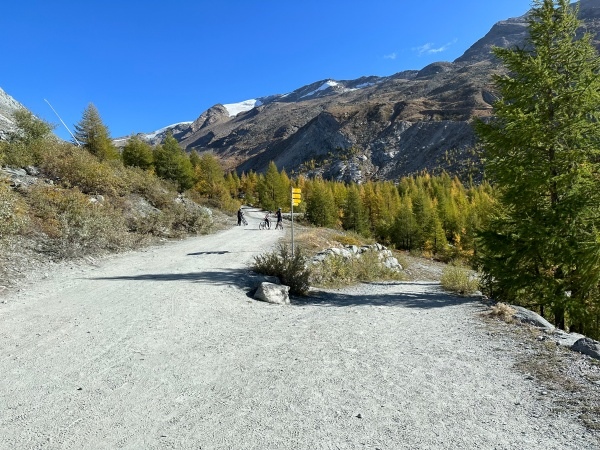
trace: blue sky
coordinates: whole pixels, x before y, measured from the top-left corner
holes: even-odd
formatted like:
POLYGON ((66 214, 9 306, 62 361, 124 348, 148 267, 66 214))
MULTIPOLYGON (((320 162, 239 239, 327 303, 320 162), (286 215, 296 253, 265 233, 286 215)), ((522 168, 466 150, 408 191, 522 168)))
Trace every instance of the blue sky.
POLYGON ((152 131, 174 123, 193 120, 216 103, 232 103, 272 94, 282 94, 313 82, 326 79, 347 80, 369 75, 386 76, 408 69, 419 69, 435 61, 451 61, 460 56, 498 21, 523 15, 531 8, 531 0, 372 0, 368 1, 338 0, 195 0, 147 1, 111 0, 25 0, 3 2, 0 17, 0 88, 40 117, 57 125, 56 134, 66 139, 71 137, 45 100, 51 104, 71 130, 90 102, 96 106, 113 137, 152 131))

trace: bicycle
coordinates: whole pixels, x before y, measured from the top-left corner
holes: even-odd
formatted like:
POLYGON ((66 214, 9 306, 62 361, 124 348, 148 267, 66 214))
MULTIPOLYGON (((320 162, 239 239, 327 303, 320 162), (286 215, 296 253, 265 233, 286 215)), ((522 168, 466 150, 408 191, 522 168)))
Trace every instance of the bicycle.
POLYGON ((270 229, 270 224, 264 220, 260 222, 259 226, 259 230, 270 229))

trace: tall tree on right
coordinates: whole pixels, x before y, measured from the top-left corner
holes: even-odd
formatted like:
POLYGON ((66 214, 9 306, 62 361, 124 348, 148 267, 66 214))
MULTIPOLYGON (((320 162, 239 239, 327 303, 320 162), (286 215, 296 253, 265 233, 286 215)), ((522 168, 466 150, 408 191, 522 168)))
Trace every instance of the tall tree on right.
POLYGON ((486 284, 496 299, 502 300, 537 308, 558 326, 598 336, 600 310, 600 61, 589 34, 577 34, 581 29, 577 8, 566 0, 534 0, 528 19, 529 37, 523 48, 506 49, 496 48, 494 52, 508 70, 508 75, 494 77, 501 97, 494 105, 495 117, 489 122, 478 121, 476 130, 484 146, 486 173, 499 189, 499 204, 489 228, 479 236, 477 249, 486 284))

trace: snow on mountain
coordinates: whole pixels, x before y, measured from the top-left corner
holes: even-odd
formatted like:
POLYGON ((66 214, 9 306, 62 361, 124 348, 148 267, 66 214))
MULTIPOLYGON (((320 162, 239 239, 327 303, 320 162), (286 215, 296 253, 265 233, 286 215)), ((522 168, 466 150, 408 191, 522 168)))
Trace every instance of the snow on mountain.
POLYGON ((333 80, 327 80, 326 82, 322 84, 319 88, 304 95, 300 98, 303 98, 311 96, 319 92, 330 88, 334 88, 339 85, 339 83, 333 80))
POLYGON ((182 125, 191 125, 193 121, 185 121, 187 122, 182 122, 173 124, 162 128, 153 132, 145 134, 144 135, 145 139, 150 140, 154 139, 156 137, 160 134, 162 134, 169 130, 179 126, 182 125))
POLYGON ((251 100, 246 100, 238 103, 226 104, 223 105, 228 111, 230 117, 234 117, 243 112, 249 111, 255 107, 262 105, 262 101, 255 99, 249 99, 251 100))
POLYGON ((356 89, 362 89, 371 86, 375 85, 377 83, 367 82, 365 83, 363 83, 356 86, 356 89))

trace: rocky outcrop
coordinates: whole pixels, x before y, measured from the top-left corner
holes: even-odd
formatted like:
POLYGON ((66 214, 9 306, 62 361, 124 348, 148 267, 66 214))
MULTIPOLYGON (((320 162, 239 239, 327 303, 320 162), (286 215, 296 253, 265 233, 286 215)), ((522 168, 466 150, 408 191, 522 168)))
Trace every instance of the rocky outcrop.
POLYGON ((340 257, 346 259, 359 258, 364 254, 368 252, 374 252, 377 254, 380 264, 391 270, 400 271, 403 269, 398 260, 394 257, 392 252, 384 246, 378 243, 371 245, 367 245, 359 247, 354 245, 349 245, 342 248, 336 247, 326 249, 316 254, 311 260, 311 264, 320 264, 328 258, 331 257, 340 257))
POLYGON ((531 325, 535 327, 552 331, 556 328, 540 315, 532 311, 521 306, 511 305, 516 311, 514 319, 526 324, 531 325))
POLYGON ((571 348, 573 350, 600 360, 600 342, 591 339, 586 337, 582 337, 573 344, 571 348))
POLYGON ((24 109, 24 106, 18 102, 4 91, 1 87, 0 90, 0 140, 6 139, 10 131, 14 130, 14 124, 12 120, 12 116, 14 112, 20 109, 24 109))

